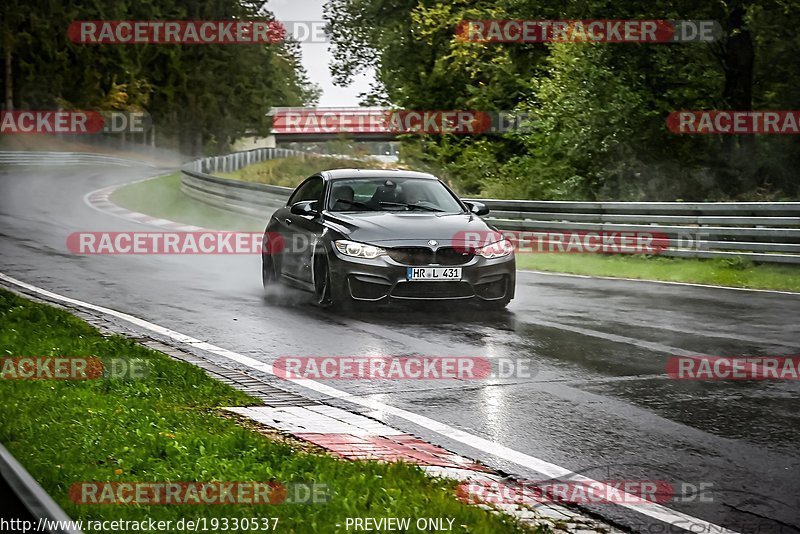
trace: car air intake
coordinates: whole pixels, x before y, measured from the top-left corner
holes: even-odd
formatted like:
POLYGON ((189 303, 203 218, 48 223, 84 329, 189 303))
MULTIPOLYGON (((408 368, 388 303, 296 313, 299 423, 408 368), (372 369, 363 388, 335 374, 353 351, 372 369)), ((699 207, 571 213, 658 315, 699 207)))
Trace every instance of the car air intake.
POLYGON ((470 285, 465 282, 399 282, 395 287, 391 295, 396 298, 428 299, 467 298, 473 297, 474 293, 470 285))

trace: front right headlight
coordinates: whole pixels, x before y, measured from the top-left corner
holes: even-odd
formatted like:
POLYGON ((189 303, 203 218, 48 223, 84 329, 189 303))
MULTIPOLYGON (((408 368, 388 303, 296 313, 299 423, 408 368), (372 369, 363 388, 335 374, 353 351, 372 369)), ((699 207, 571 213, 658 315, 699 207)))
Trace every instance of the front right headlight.
POLYGON ((476 250, 475 254, 488 259, 498 258, 508 256, 514 252, 513 245, 506 239, 504 238, 496 242, 487 245, 476 250))
POLYGON ((347 240, 338 240, 333 242, 338 251, 343 254, 348 256, 367 259, 372 259, 386 254, 385 249, 371 245, 347 240))

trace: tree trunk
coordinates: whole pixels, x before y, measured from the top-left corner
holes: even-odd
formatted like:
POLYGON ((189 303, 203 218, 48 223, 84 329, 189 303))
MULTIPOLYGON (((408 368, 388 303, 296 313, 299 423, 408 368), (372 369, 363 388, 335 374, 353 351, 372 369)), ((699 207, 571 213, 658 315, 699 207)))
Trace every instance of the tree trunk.
POLYGON ((5 51, 5 68, 4 72, 5 100, 5 111, 14 111, 13 96, 13 82, 12 59, 12 52, 10 43, 6 42, 5 51))
POLYGON ((727 28, 727 40, 725 48, 724 67, 725 83, 723 95, 724 102, 730 109, 744 111, 752 110, 752 93, 754 62, 754 47, 751 32, 746 28, 744 19, 746 12, 745 7, 738 3, 733 8, 729 16, 727 28))
MULTIPOLYGON (((725 79, 723 93, 723 102, 727 109, 739 111, 752 111, 754 59, 755 54, 752 35, 746 25, 745 19, 747 8, 742 2, 735 2, 728 17, 723 65, 725 79)), ((722 188, 732 195, 753 190, 757 187, 759 178, 755 170, 748 164, 753 162, 755 146, 754 136, 745 134, 740 136, 726 135, 723 140, 724 157, 728 164, 726 184, 722 188)))

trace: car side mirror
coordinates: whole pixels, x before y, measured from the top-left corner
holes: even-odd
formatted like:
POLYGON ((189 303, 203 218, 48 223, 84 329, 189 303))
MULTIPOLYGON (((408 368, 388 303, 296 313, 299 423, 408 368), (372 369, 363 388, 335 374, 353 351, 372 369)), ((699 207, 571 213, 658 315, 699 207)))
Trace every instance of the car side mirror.
POLYGON ((317 208, 319 202, 312 200, 302 201, 296 203, 291 206, 290 210, 291 214, 308 216, 311 215, 317 215, 319 212, 317 208))
POLYGON ((472 201, 464 202, 468 208, 470 212, 476 215, 480 216, 487 215, 490 211, 486 205, 480 202, 472 201))

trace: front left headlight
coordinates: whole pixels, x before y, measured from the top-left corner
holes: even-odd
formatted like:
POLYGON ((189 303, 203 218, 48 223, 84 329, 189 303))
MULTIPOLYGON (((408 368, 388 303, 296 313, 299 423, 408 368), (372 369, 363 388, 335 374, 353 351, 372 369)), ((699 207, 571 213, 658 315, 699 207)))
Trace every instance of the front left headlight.
POLYGON ((508 256, 514 252, 513 246, 507 239, 503 238, 503 239, 485 246, 475 251, 475 254, 488 259, 498 258, 508 256))
POLYGON ((367 259, 373 259, 386 254, 385 249, 367 244, 344 240, 338 240, 333 242, 337 250, 341 253, 348 256, 367 259))

